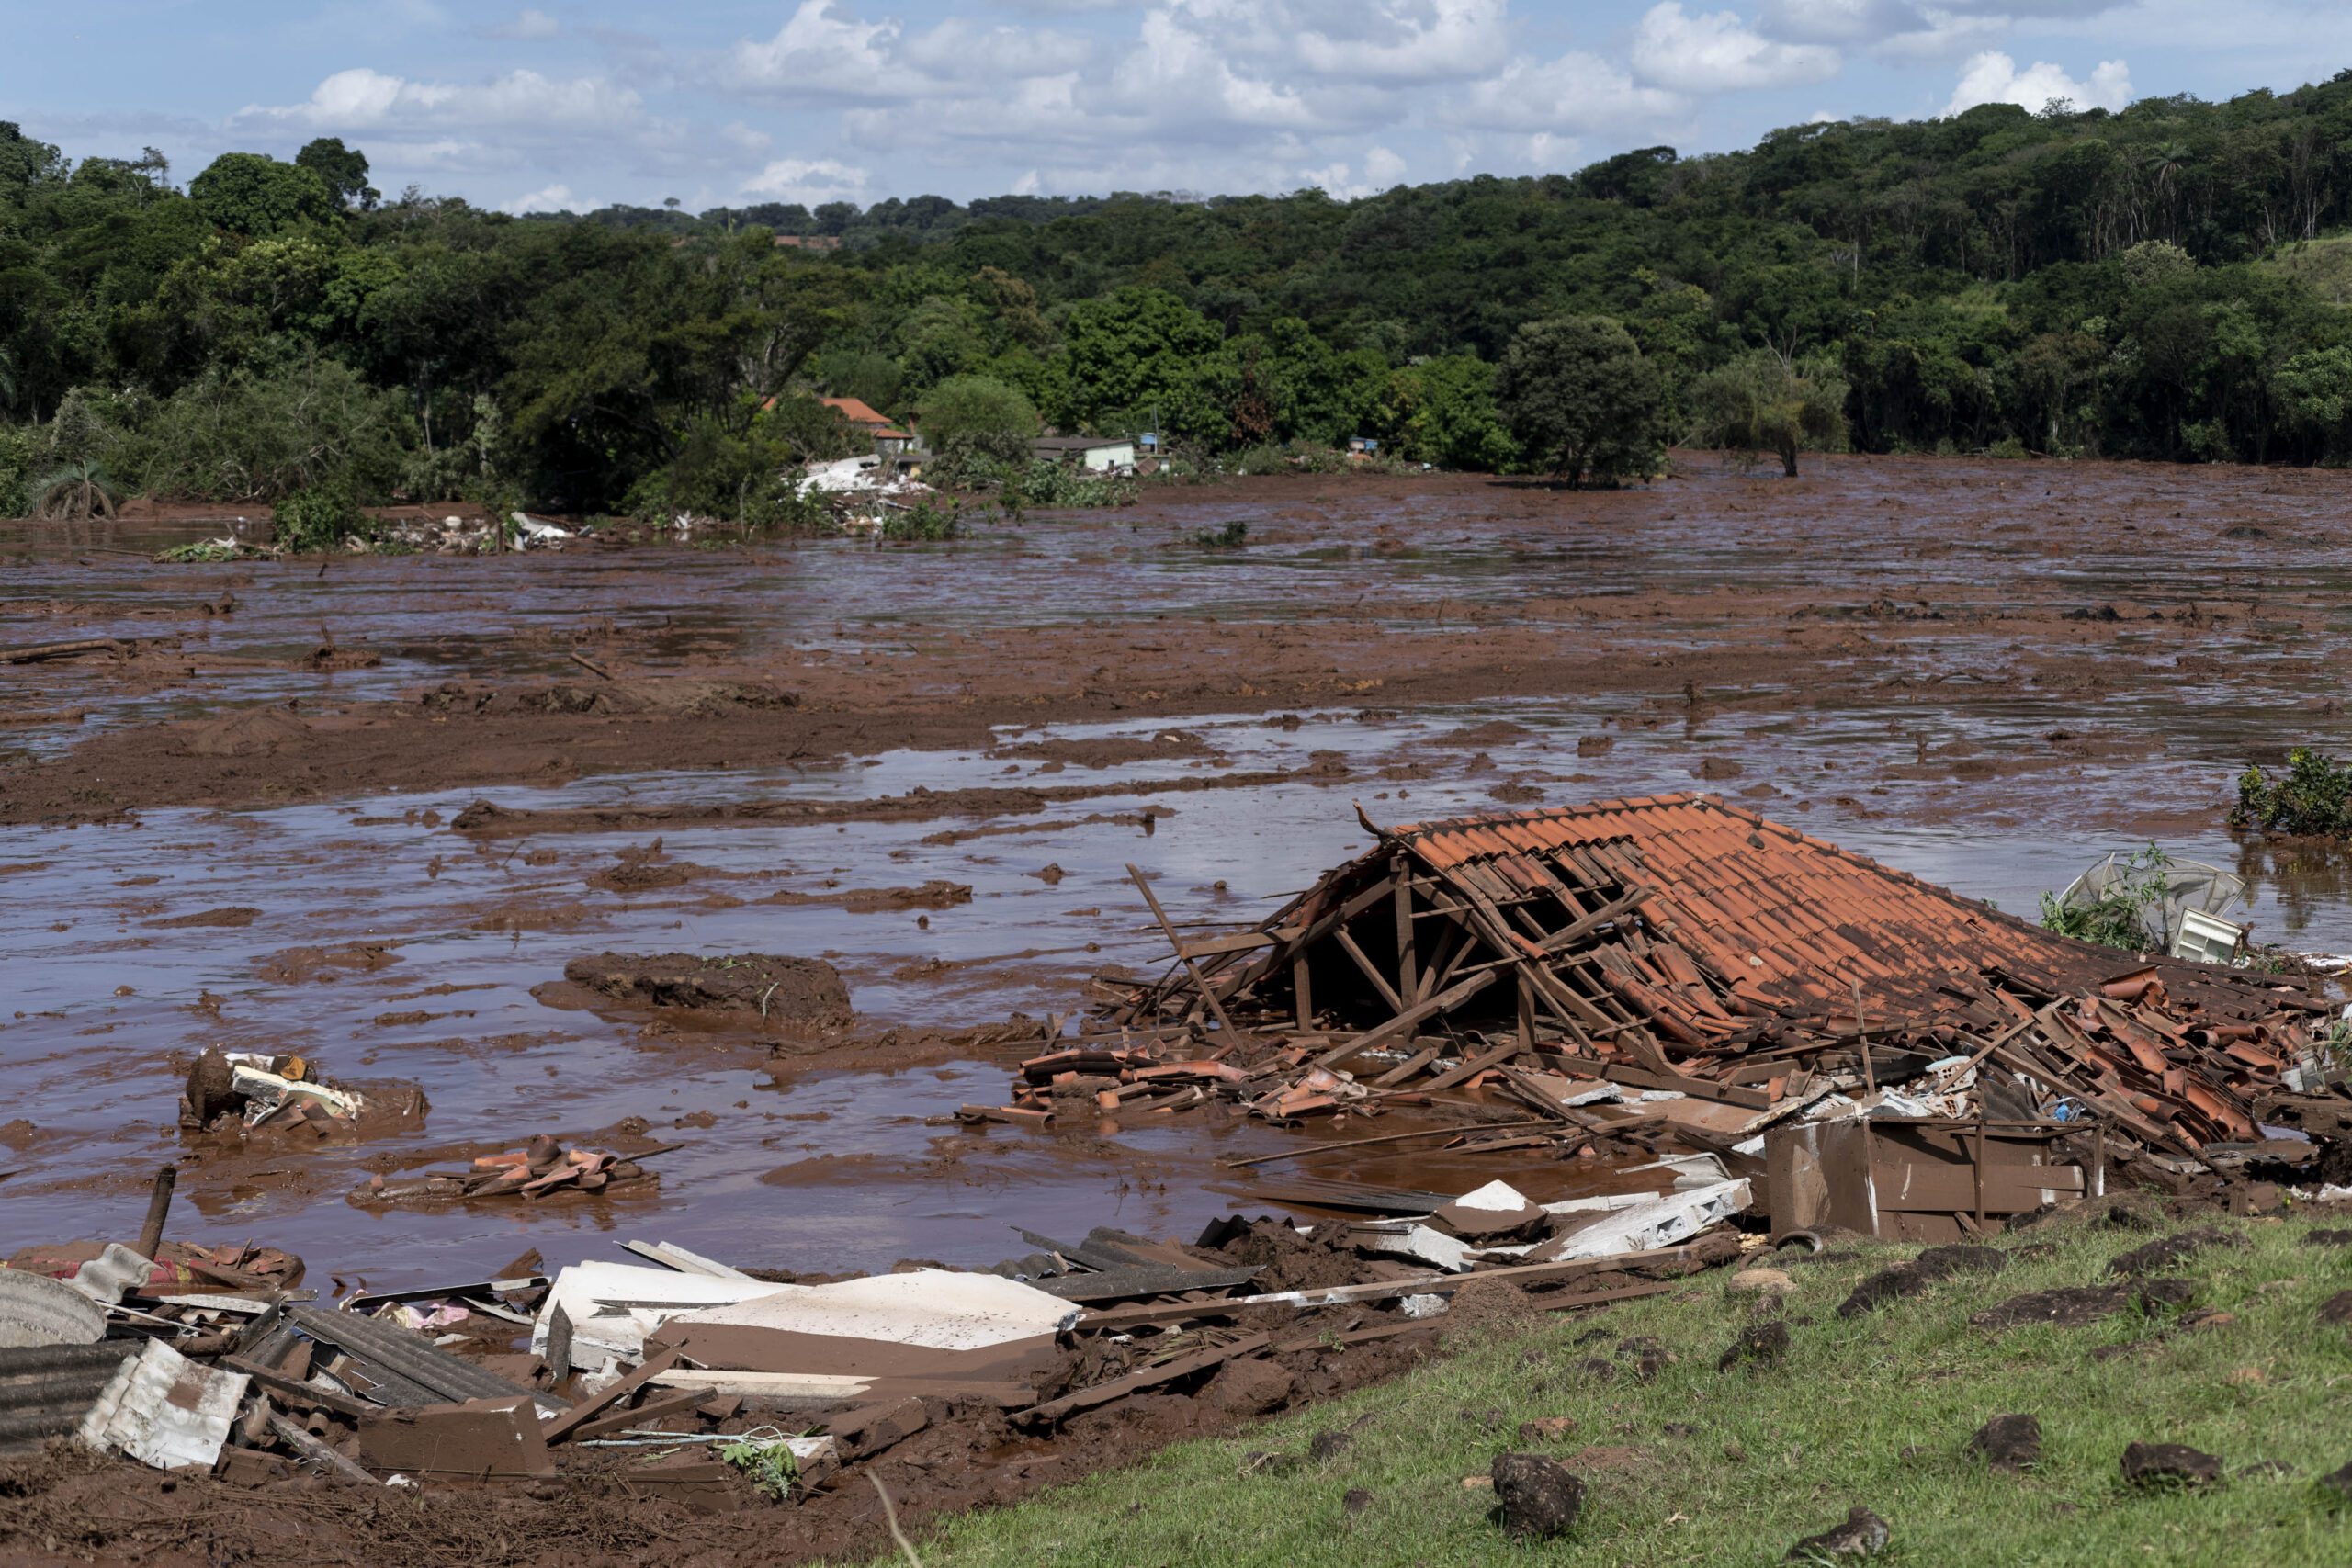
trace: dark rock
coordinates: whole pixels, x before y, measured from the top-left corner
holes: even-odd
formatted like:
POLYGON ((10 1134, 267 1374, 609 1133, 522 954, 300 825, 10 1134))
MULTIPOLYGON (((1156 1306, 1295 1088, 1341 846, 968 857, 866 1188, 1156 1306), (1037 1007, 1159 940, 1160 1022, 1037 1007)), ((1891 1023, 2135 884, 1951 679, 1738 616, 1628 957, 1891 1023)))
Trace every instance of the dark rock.
POLYGON ((2318 1308, 2318 1318, 2324 1324, 2338 1325, 2352 1322, 2352 1291, 2346 1291, 2334 1295, 2318 1308))
POLYGON ((1506 1453, 1497 1457, 1490 1470, 1505 1528, 1514 1538, 1550 1538, 1563 1533, 1575 1524, 1584 1500, 1585 1483, 1557 1461, 1537 1455, 1506 1453))
POLYGON ((1653 1381, 1667 1368, 1672 1359, 1663 1350, 1645 1350, 1636 1359, 1634 1371, 1637 1380, 1645 1382, 1653 1381))
POLYGON ((1351 1488, 1343 1495, 1342 1505, 1348 1514, 1360 1514, 1371 1507, 1375 1496, 1370 1490, 1363 1488, 1351 1488))
POLYGON ((1988 1246, 1956 1245, 1928 1248, 1913 1259, 1909 1267, 1930 1280, 1938 1280, 1963 1274, 1996 1274, 2007 1269, 2008 1258, 2006 1254, 1988 1246))
POLYGON ((1723 1354, 1718 1362, 1718 1371, 1725 1371, 1741 1363, 1776 1364, 1786 1357, 1791 1342, 1789 1329, 1783 1321, 1768 1321, 1754 1325, 1744 1331, 1723 1354))
POLYGON ((1317 1433, 1311 1440, 1308 1450, 1310 1458, 1317 1461, 1327 1461, 1351 1448, 1355 1440, 1352 1434, 1343 1431, 1328 1429, 1317 1433))
POLYGON ((2126 1448, 2120 1462, 2125 1481, 2137 1486, 2200 1485, 2219 1481, 2223 1464, 2219 1458, 2180 1444, 2133 1442, 2126 1448))
POLYGON ((2338 1247, 2352 1246, 2352 1230, 2334 1229, 2317 1229, 2307 1233, 2301 1239, 2301 1245, 2307 1247, 2338 1247))
POLYGON ((1846 1522, 1823 1533, 1800 1540, 1788 1554, 1787 1561, 1803 1562, 1842 1557, 1862 1558, 1873 1555, 1886 1547, 1890 1539, 1889 1526, 1870 1508, 1857 1506, 1851 1509, 1846 1522))
POLYGON ((2031 1466, 2040 1459, 2041 1433, 2038 1417, 2030 1413, 1997 1416, 1980 1427, 1970 1441, 1969 1451, 1984 1456, 1994 1471, 2013 1472, 2031 1466))
POLYGON ((2177 1279, 2161 1279, 2118 1285, 2062 1288, 2016 1296, 1970 1316, 1972 1326, 1997 1330, 2028 1324, 2045 1323, 2066 1327, 2081 1326, 2135 1305, 2151 1316, 2160 1310, 2184 1306, 2194 1297, 2193 1282, 2177 1279))
POLYGON ((1571 1371, 1595 1380, 1604 1382, 1612 1380, 1616 1374, 1617 1369, 1613 1363, 1608 1360, 1596 1358, 1589 1358, 1577 1364, 1571 1371))
POLYGON ((2101 1223, 2105 1228, 2147 1232, 2156 1230, 2159 1223, 2156 1217, 2145 1208, 2124 1202, 2118 1202, 2110 1207, 2101 1223))
POLYGON ((2109 1273, 2129 1277, 2149 1274, 2175 1265, 2209 1247, 2244 1247, 2249 1245, 2243 1235, 2213 1226, 2202 1226, 2153 1242, 2115 1258, 2109 1265, 2109 1273))
POLYGON ((2337 1470, 2321 1477, 2317 1484, 2325 1492, 2344 1500, 2352 1500, 2352 1463, 2348 1463, 2337 1470))
POLYGON ((1967 1273, 1996 1274, 2007 1267, 2008 1258, 1995 1247, 1963 1245, 1928 1248, 1909 1263, 1876 1272, 1862 1280, 1838 1311, 1840 1317, 1854 1317, 1897 1299, 1923 1294, 1935 1282, 1967 1273))
POLYGON ((2154 1315, 2162 1309, 2179 1310, 2194 1299, 2196 1287, 2193 1281, 2175 1277, 2138 1280, 2133 1289, 2133 1300, 2143 1314, 2154 1315))

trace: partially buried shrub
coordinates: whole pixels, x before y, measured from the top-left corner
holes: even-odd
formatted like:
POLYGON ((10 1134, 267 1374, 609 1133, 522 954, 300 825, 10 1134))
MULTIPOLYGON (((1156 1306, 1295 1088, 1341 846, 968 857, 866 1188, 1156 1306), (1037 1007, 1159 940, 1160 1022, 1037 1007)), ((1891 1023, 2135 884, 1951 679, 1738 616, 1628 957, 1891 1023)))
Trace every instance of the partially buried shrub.
POLYGON ((2249 829, 2305 836, 2352 837, 2352 767, 2335 762, 2306 748, 2290 750, 2286 775, 2276 778, 2258 766, 2250 766, 2239 778, 2237 802, 2227 818, 2233 829, 2249 829))
POLYGON ((305 554, 341 550, 349 540, 371 537, 373 525, 345 483, 335 481, 296 491, 278 502, 272 510, 275 544, 289 553, 305 554))

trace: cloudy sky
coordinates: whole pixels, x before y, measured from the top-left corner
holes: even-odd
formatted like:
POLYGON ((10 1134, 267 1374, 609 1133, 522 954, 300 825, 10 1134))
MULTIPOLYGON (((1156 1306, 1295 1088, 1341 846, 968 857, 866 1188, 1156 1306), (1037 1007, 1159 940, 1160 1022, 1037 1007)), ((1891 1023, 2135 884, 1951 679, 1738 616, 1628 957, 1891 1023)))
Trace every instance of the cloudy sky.
POLYGON ((713 0, 689 5, 546 0, 511 9, 445 0, 0 0, 0 115, 78 156, 163 149, 182 180, 225 149, 290 152, 314 135, 338 135, 368 153, 387 193, 410 185, 512 210, 680 199, 689 209, 764 199, 876 201, 887 196, 1324 189, 1341 196, 1477 173, 1564 172, 1625 148, 1667 142, 1687 152, 1747 146, 1773 127, 1826 118, 1941 116, 1985 101, 2120 106, 2137 96, 2287 89, 2352 63, 2352 5, 2337 0, 713 0))

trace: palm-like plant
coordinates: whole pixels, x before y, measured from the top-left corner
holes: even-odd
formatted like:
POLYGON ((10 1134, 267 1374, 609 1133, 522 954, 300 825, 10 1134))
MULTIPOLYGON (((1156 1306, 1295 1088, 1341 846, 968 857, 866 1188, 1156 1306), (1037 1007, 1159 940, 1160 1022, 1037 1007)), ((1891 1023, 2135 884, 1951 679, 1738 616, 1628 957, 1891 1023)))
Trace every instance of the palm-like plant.
POLYGON ((32 482, 35 516, 42 520, 79 520, 114 516, 118 499, 104 464, 85 457, 65 464, 36 478, 32 482))

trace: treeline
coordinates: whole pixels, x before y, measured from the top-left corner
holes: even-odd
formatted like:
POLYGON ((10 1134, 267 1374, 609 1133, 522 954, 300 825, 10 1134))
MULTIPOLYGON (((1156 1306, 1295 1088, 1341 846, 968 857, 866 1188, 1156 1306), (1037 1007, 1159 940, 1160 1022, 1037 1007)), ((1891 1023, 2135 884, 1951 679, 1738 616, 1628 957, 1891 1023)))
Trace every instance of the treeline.
POLYGON ((2143 100, 2119 113, 1986 106, 1942 121, 1852 121, 1777 130, 1750 151, 1688 158, 1648 148, 1565 175, 1459 180, 1368 197, 1000 198, 679 210, 655 207, 518 219, 416 192, 382 198, 359 152, 320 141, 290 163, 230 153, 178 187, 160 155, 79 162, 0 124, 0 510, 29 504, 62 483, 245 500, 335 480, 370 497, 507 499, 587 512, 755 509, 783 465, 850 449, 817 395, 847 395, 917 421, 929 402, 1015 408, 1067 431, 1163 430, 1198 461, 1262 463, 1287 446, 1374 436, 1397 458, 1487 469, 1558 460, 1498 406, 1496 371, 1529 323, 1602 317, 1623 326, 1667 434, 1724 435, 1708 409, 1780 366, 1838 416, 1803 421, 1805 440, 1862 448, 2306 462, 2352 461, 2352 73, 2291 93, 2143 100))

